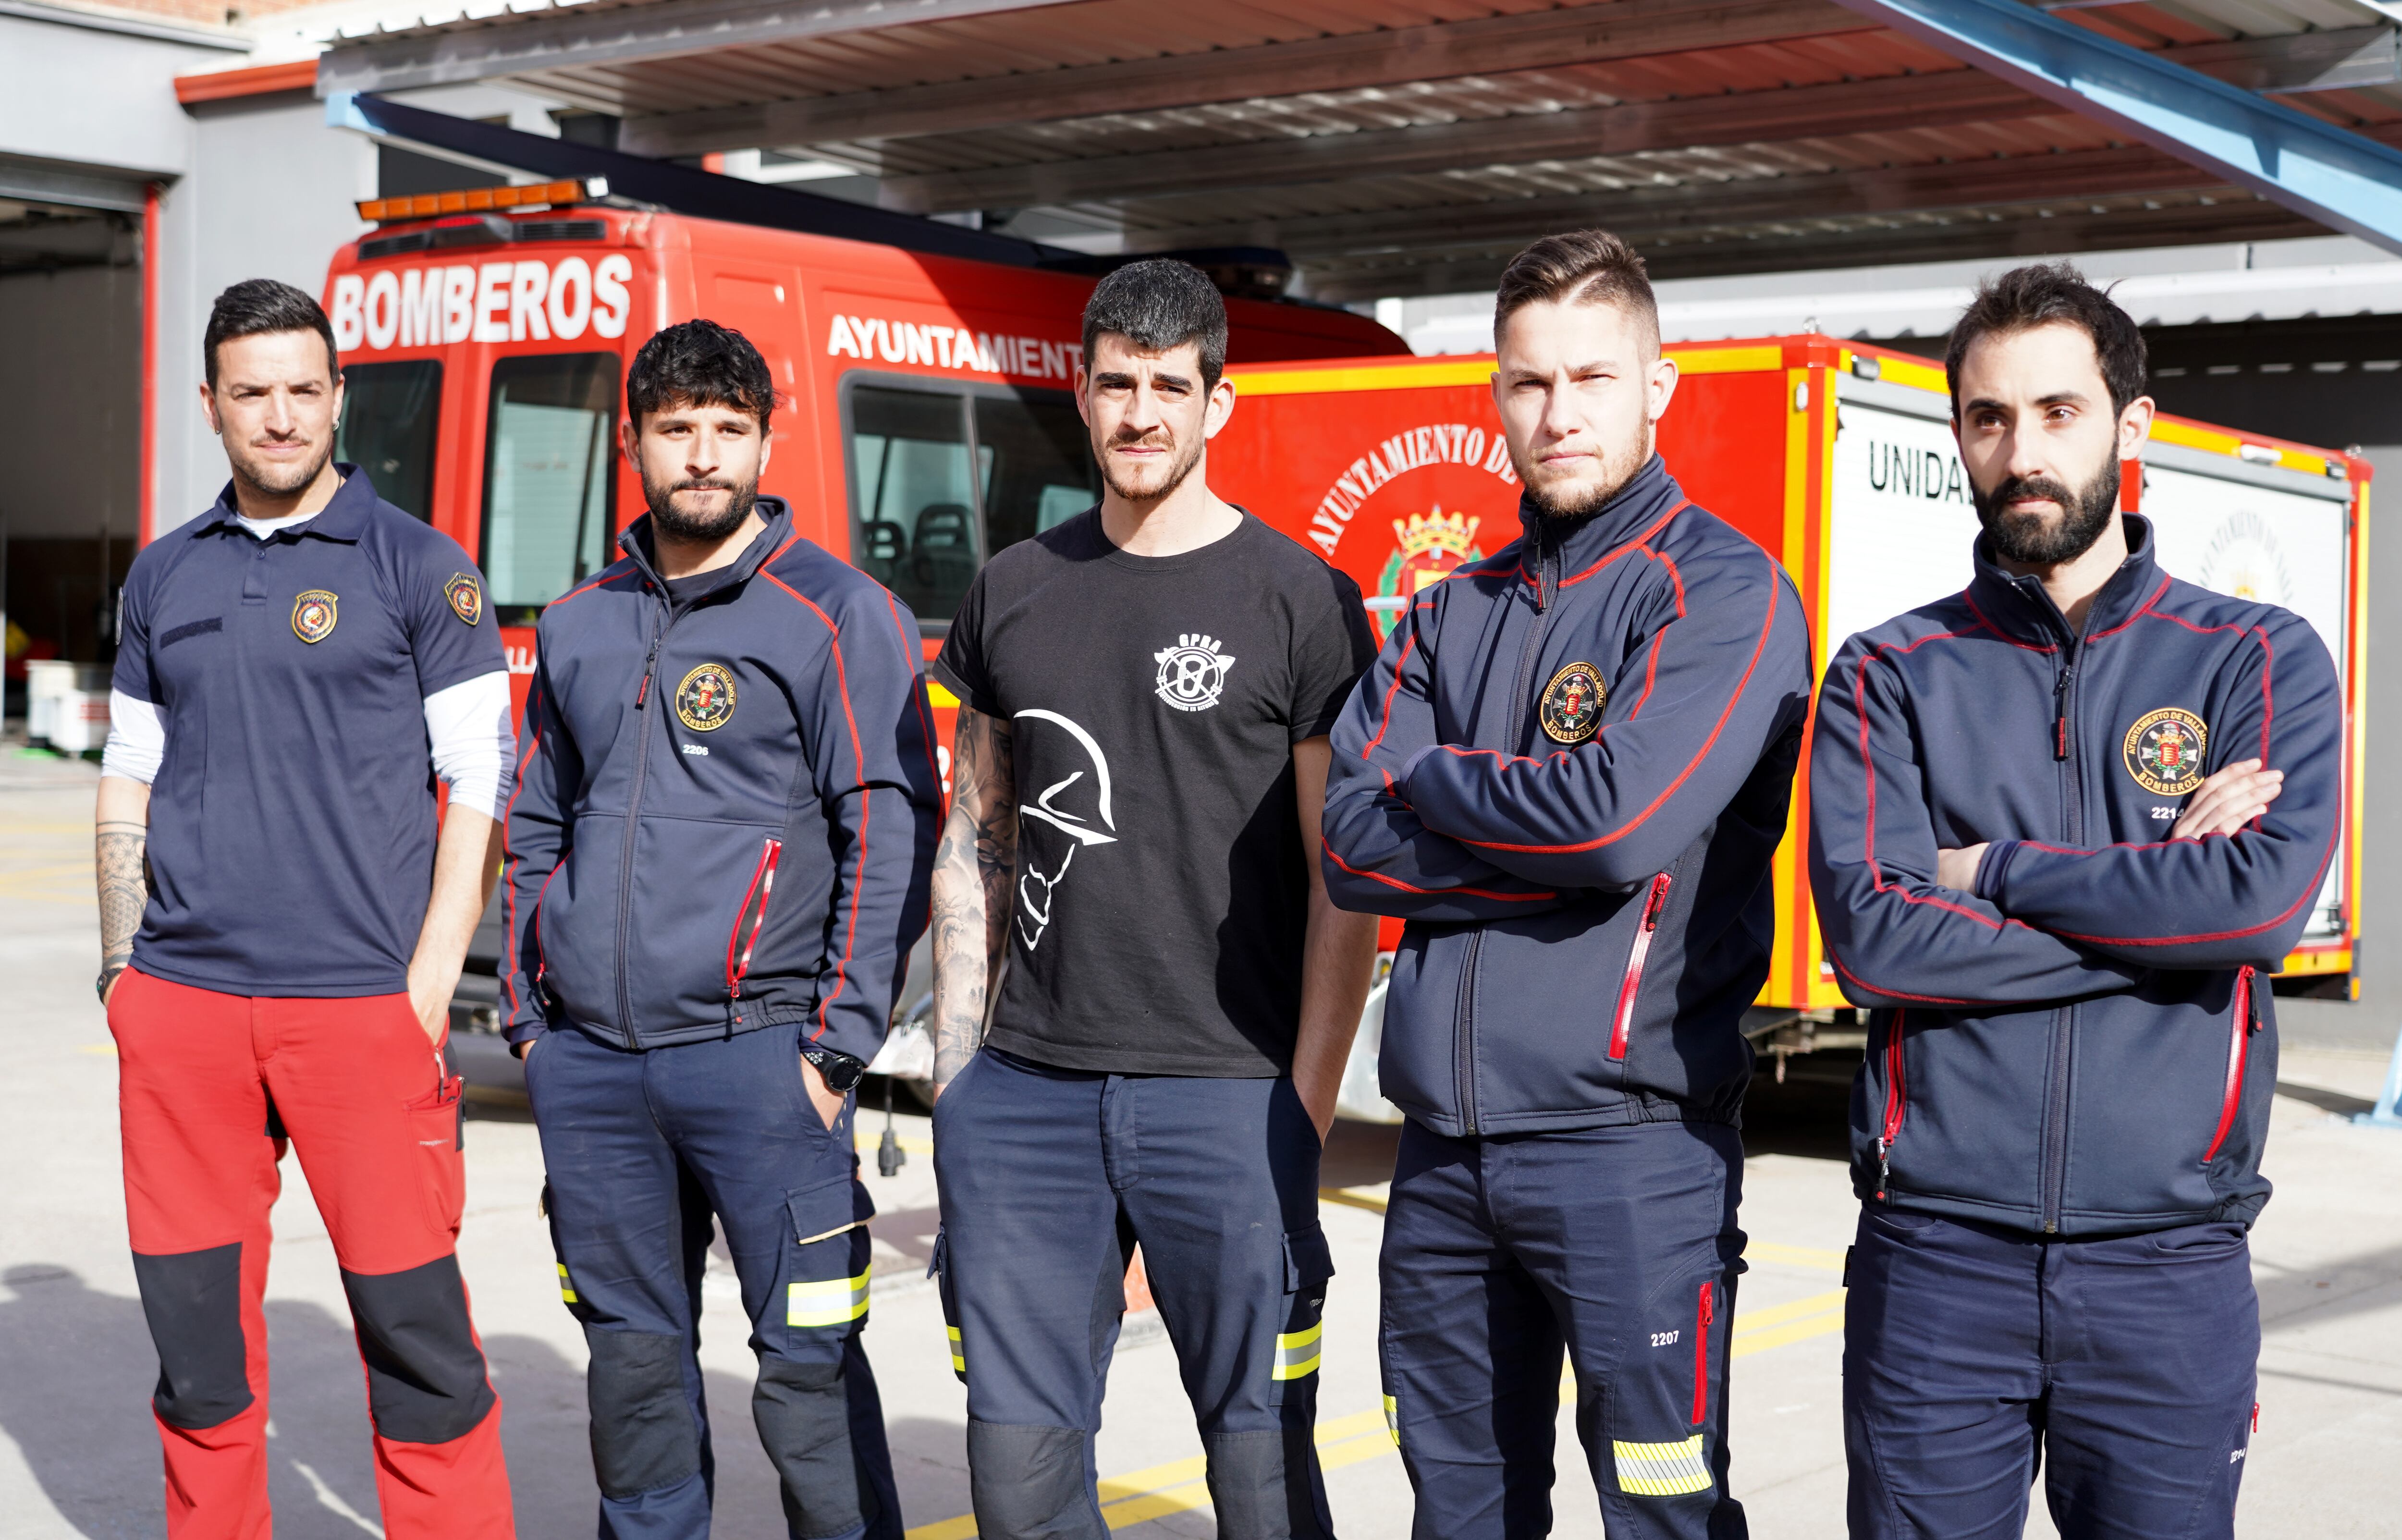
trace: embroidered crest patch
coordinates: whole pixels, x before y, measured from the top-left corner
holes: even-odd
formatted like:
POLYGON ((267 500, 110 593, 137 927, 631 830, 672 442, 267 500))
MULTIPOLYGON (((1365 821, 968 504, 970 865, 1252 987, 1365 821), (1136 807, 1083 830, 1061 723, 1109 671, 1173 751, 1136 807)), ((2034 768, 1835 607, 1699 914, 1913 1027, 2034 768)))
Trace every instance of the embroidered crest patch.
POLYGON ((1596 669, 1590 663, 1575 662, 1563 667, 1551 678, 1539 705, 1539 719, 1545 734, 1556 742, 1572 746, 1587 740, 1596 732, 1608 692, 1596 669))
POLYGON ((445 594, 452 610, 462 622, 472 627, 478 624, 483 611, 483 598, 479 583, 472 573, 455 573, 445 584, 445 594))
POLYGON ((338 595, 327 590, 310 590, 297 596, 291 620, 292 630, 300 640, 312 645, 324 639, 334 629, 338 621, 338 595))
POLYGON ((2171 708, 2155 710, 2140 718, 2127 732, 2122 746, 2122 758, 2128 773, 2145 790, 2158 795, 2181 795, 2192 791, 2202 778, 2208 728, 2199 716, 2186 709, 2171 708))
POLYGON ((682 680, 673 700, 678 720, 695 732, 711 732, 729 722, 736 704, 736 688, 730 670, 721 664, 711 663, 696 667, 682 680))

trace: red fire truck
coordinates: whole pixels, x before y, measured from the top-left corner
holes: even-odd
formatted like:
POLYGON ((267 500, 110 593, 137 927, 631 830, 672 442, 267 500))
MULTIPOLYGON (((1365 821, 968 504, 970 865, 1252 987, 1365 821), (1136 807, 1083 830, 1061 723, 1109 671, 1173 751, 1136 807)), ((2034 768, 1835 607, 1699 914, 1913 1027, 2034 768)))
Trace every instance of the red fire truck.
MULTIPOLYGON (((976 569, 993 551, 1071 517, 1097 499, 1097 474, 1070 391, 1081 351, 1081 312, 1096 279, 589 200, 596 188, 576 180, 368 201, 360 212, 379 227, 334 255, 323 295, 345 367, 346 397, 336 453, 364 468, 383 497, 456 537, 482 567, 522 704, 541 608, 615 558, 617 532, 644 508, 639 478, 615 449, 626 368, 642 342, 665 324, 704 316, 743 332, 767 359, 779 395, 772 461, 760 488, 793 504, 799 531, 886 583, 919 616, 930 658, 976 569)), ((1348 311, 1299 302, 1230 298, 1230 362, 1245 364, 1407 351, 1390 331, 1348 311)), ((490 1022, 490 979, 474 973, 453 1012, 463 1026, 490 1022)), ((499 954, 498 924, 489 914, 470 968, 490 969, 499 954)), ((889 1066, 922 1072, 921 1038, 904 1033, 889 1066)), ((509 1082, 515 1065, 477 1052, 470 1068, 509 1082)), ((935 691, 945 774, 953 698, 935 691)), ((918 960, 904 1008, 924 1006, 926 966, 918 960)))

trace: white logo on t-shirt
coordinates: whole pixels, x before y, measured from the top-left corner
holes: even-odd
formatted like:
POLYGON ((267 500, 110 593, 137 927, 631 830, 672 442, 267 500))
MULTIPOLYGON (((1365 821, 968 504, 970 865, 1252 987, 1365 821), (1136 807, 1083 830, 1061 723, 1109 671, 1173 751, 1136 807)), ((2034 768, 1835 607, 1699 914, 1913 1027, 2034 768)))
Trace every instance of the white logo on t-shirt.
POLYGON ((1218 705, 1227 674, 1236 660, 1217 651, 1221 643, 1205 634, 1181 633, 1176 645, 1161 649, 1153 655, 1158 666, 1155 692, 1165 703, 1181 711, 1202 711, 1218 705))
POLYGON ((1030 952, 1036 948, 1048 925, 1054 898, 1080 847, 1117 843, 1113 822, 1111 773, 1105 756, 1093 737, 1074 721, 1048 709, 1028 708, 1015 712, 1014 721, 1046 721, 1064 729, 1087 755, 1094 769, 1091 813, 1081 810, 1086 792, 1075 796, 1076 806, 1064 805, 1056 800, 1085 779, 1081 769, 1047 788, 1032 802, 1019 804, 1020 842, 1025 853, 1025 874, 1019 881, 1016 914, 1019 936, 1030 952), (1033 819, 1060 832, 1038 837, 1026 820, 1033 819), (1095 815, 1102 828, 1091 826, 1095 815))

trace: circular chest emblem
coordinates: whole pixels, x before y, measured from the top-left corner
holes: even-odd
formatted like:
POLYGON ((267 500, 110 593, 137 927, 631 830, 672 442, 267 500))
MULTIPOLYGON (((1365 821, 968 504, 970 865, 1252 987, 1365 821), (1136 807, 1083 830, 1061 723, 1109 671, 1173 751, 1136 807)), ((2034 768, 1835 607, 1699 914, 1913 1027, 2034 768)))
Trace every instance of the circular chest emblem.
POLYGON ((466 626, 473 626, 478 624, 483 609, 483 598, 479 584, 472 574, 458 573, 451 576, 445 584, 445 594, 453 612, 466 626))
POLYGON ((305 643, 313 644, 321 641, 334 630, 338 620, 338 595, 326 590, 311 590, 299 594, 296 599, 291 621, 293 632, 305 643))
POLYGON ((1221 644, 1207 634, 1182 633, 1174 646, 1163 648, 1153 653, 1156 664, 1155 693, 1161 700, 1179 710, 1198 712, 1219 704, 1226 678, 1236 659, 1219 651, 1221 644))
POLYGON ((1545 734, 1558 743, 1572 745, 1588 740, 1596 731, 1607 697, 1607 690, 1596 669, 1589 663, 1577 662, 1564 666, 1552 677, 1539 701, 1539 719, 1545 734))
POLYGON ((2160 708, 2142 717, 2128 730, 2121 750, 2127 773, 2143 788, 2157 795, 2181 795, 2189 791, 2201 781, 2207 739, 2207 725, 2195 714, 2181 708, 2160 708))
POLYGON ((721 664, 710 663, 695 667, 683 678, 673 699, 677 717, 685 726, 697 732, 712 732, 729 721, 736 705, 736 688, 730 670, 721 664))

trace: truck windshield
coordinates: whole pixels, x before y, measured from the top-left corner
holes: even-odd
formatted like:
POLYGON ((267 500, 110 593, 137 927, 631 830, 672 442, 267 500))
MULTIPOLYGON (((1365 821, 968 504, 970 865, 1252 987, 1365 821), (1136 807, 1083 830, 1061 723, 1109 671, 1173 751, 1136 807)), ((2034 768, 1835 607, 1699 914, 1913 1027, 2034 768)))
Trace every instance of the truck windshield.
POLYGON ((441 386, 441 363, 425 360, 351 364, 343 369, 343 406, 337 431, 336 459, 360 466, 382 499, 422 520, 429 518, 441 386))
POLYGON ((1070 399, 1053 392, 944 390, 859 384, 849 393, 850 471, 855 564, 894 590, 922 621, 936 628, 951 620, 976 570, 992 553, 1063 522, 1094 502, 1098 484, 1083 425, 1070 399))
POLYGON ((611 450, 615 433, 619 362, 613 352, 501 359, 491 376, 480 559, 493 605, 505 624, 528 624, 531 614, 607 563, 614 529, 611 450))

